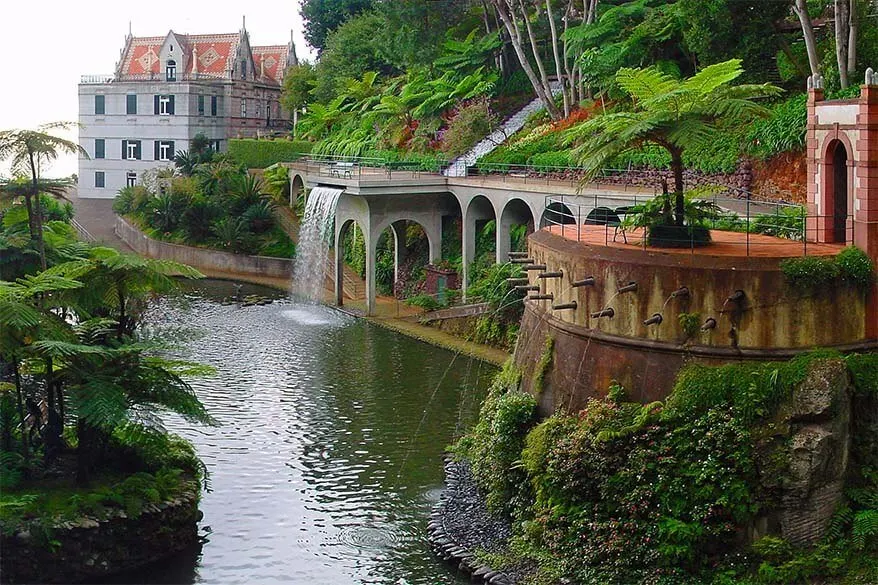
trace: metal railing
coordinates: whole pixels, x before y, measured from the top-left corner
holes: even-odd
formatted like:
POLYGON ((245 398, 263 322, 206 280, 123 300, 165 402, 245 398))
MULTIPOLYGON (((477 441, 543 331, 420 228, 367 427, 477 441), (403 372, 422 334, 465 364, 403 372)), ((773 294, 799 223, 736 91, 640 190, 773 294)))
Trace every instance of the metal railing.
MULTIPOLYGON (((806 207, 779 202, 765 202, 717 195, 698 199, 714 205, 715 211, 707 214, 695 227, 740 234, 741 237, 724 237, 718 242, 725 246, 740 246, 746 256, 763 255, 766 250, 784 248, 784 255, 790 255, 798 245, 801 255, 825 254, 831 251, 822 244, 816 244, 817 239, 834 241, 840 244, 853 241, 856 222, 851 214, 843 216, 808 214, 806 207)), ((599 245, 630 244, 644 247, 648 245, 645 229, 634 225, 630 219, 651 197, 633 195, 625 197, 594 193, 588 195, 566 196, 546 196, 545 202, 544 226, 568 239, 599 245)), ((664 247, 688 249, 693 253, 704 243, 696 229, 690 229, 686 226, 681 237, 669 238, 663 236, 664 247)))
POLYGON ((436 176, 440 173, 445 161, 441 159, 437 159, 434 164, 427 161, 397 161, 374 157, 370 157, 335 155, 302 154, 300 158, 289 162, 287 164, 312 176, 361 181, 366 180, 387 180, 395 177, 416 179, 422 176, 436 176))

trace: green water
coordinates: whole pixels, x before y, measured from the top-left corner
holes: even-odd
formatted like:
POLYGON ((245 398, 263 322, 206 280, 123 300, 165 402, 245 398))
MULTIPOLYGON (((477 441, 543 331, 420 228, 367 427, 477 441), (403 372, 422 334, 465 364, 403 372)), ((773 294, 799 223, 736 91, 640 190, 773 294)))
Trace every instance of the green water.
MULTIPOLYGON (((115 580, 149 583, 336 583, 439 584, 465 582, 431 553, 426 538, 426 519, 441 490, 443 449, 471 424, 495 367, 393 333, 326 307, 295 304, 282 298, 267 306, 245 307, 220 304, 219 299, 236 294, 233 283, 207 280, 180 298, 162 300, 150 314, 149 323, 183 339, 179 355, 217 367, 217 376, 193 382, 198 395, 221 424, 214 428, 194 427, 172 418, 167 426, 192 440, 210 469, 212 491, 202 498, 204 546, 198 550, 115 580)), ((278 294, 245 285, 241 293, 278 294)))

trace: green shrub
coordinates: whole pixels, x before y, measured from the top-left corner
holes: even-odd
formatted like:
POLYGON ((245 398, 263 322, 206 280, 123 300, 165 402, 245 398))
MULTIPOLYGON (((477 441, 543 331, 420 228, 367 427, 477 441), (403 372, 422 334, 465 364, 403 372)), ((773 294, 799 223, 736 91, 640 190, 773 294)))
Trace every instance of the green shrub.
POLYGON ((433 311, 442 308, 442 304, 433 296, 428 294, 419 294, 406 299, 406 304, 420 308, 426 311, 433 311))
POLYGON ((792 288, 813 291, 840 281, 867 292, 875 280, 875 265, 865 252, 854 246, 849 246, 833 257, 809 256, 797 258, 790 258, 781 262, 780 266, 787 282, 792 288))
POLYGON ((853 246, 849 246, 840 252, 835 258, 842 279, 847 282, 860 289, 866 291, 874 284, 875 278, 875 266, 872 260, 864 251, 857 247, 853 246))
POLYGON ((792 97, 772 107, 770 117, 755 120, 750 126, 746 136, 747 151, 750 155, 763 160, 782 152, 804 149, 807 118, 807 97, 804 93, 792 97))
POLYGON ((573 166, 569 153, 569 151, 553 151, 549 152, 533 154, 527 162, 528 165, 534 167, 535 170, 542 172, 552 171, 555 168, 564 168, 573 166))
POLYGON ((791 239, 800 240, 804 234, 806 210, 803 206, 795 206, 782 208, 773 214, 758 214, 749 229, 753 233, 759 233, 776 237, 791 239))
POLYGON ((464 153, 486 136, 491 133, 498 123, 497 117, 491 110, 489 101, 485 99, 480 99, 459 108, 455 116, 451 120, 442 140, 442 151, 450 157, 454 157, 464 153))
POLYGON ((832 283, 840 277, 840 269, 833 257, 809 256, 797 258, 790 258, 782 261, 780 265, 782 271, 788 284, 794 289, 814 290, 832 283))
POLYGON ((249 169, 252 168, 263 169, 279 162, 291 162, 310 152, 312 148, 312 143, 298 140, 281 140, 230 139, 228 153, 235 161, 249 169))

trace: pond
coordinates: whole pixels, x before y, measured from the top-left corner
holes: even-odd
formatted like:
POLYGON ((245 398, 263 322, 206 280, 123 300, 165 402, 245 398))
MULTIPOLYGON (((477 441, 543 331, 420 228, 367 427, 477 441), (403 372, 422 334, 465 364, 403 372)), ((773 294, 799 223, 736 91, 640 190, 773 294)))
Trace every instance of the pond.
POLYGON ((244 285, 240 293, 274 296, 272 305, 244 307, 220 302, 236 293, 233 282, 202 281, 177 297, 161 300, 149 315, 150 328, 169 330, 181 341, 178 356, 215 366, 217 375, 192 382, 199 396, 219 422, 219 427, 196 427, 175 418, 167 421, 169 428, 193 441, 210 471, 211 490, 202 499, 204 546, 198 550, 128 575, 113 577, 113 582, 162 583, 304 583, 315 584, 372 583, 432 585, 465 582, 431 552, 426 536, 427 519, 443 485, 443 450, 473 422, 495 367, 405 337, 327 307, 296 304, 267 289, 244 285))

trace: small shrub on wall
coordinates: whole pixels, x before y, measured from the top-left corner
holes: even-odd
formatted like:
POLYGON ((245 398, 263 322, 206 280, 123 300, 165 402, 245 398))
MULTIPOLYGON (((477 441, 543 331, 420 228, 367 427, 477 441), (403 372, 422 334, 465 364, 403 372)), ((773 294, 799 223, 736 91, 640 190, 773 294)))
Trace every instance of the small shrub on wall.
POLYGON ((279 162, 291 162, 310 152, 312 147, 310 142, 298 140, 266 140, 244 139, 230 139, 229 144, 228 154, 237 162, 247 168, 263 169, 279 162))

